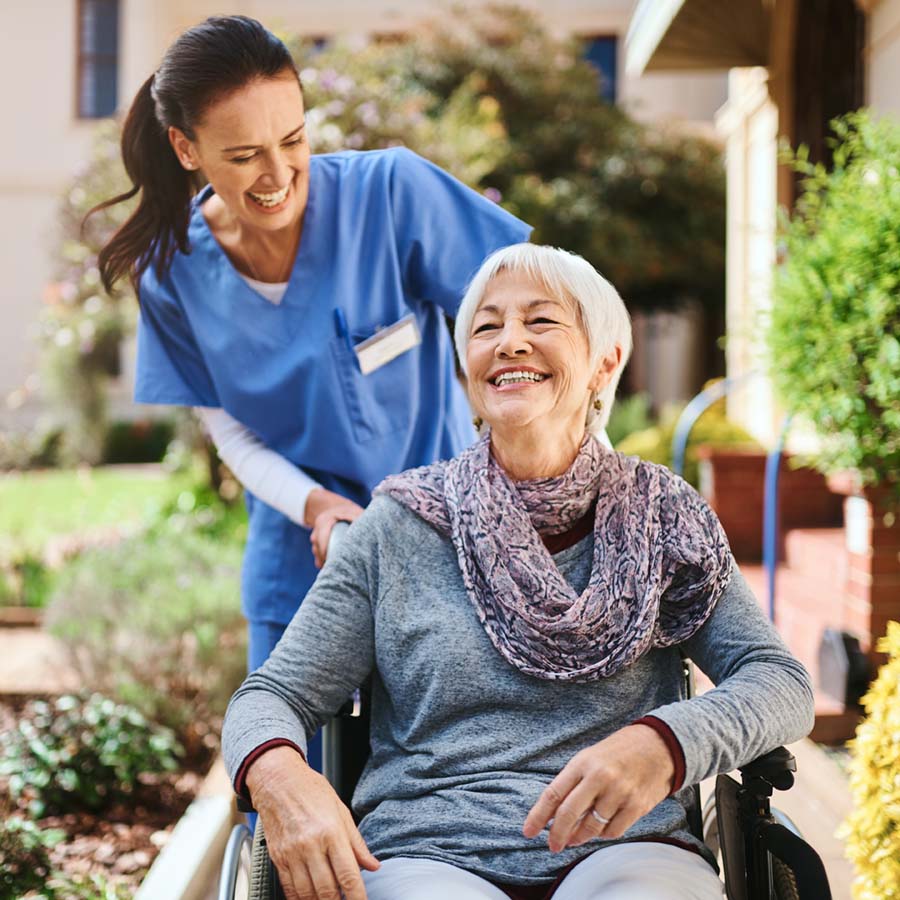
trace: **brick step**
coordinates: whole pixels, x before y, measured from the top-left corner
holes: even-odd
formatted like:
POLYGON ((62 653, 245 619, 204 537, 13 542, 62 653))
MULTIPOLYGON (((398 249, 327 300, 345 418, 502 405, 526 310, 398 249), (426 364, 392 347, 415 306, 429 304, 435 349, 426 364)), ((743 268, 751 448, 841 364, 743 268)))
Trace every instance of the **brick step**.
POLYGON ((785 536, 786 558, 784 564, 787 569, 812 580, 831 584, 836 591, 842 591, 846 582, 848 567, 848 557, 843 529, 839 528, 799 528, 789 530, 785 536))

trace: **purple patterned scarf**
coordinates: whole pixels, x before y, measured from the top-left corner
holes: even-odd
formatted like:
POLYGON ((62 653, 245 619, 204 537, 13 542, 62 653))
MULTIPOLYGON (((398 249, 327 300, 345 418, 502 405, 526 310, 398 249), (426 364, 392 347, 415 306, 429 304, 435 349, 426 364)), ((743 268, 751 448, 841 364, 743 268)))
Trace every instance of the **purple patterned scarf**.
POLYGON ((455 458, 386 478, 373 493, 388 495, 421 517, 454 543, 467 593, 492 643, 508 662, 527 674, 543 679, 585 682, 612 675, 630 665, 651 648, 681 643, 697 631, 709 616, 732 574, 732 559, 725 534, 713 512, 692 488, 665 468, 606 450, 597 440, 588 435, 570 469, 559 477, 513 482, 491 456, 489 434, 455 458), (588 512, 595 499, 593 562, 588 586, 579 597, 560 573, 539 535, 565 533, 588 512))

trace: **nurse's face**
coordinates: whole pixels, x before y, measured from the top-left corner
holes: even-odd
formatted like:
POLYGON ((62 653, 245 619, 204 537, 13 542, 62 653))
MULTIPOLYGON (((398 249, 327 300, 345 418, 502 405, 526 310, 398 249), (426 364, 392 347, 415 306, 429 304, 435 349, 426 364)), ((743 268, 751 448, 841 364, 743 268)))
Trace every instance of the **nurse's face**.
POLYGON ((219 197, 242 225, 269 231, 290 228, 300 221, 308 199, 310 153, 305 131, 303 97, 296 77, 289 71, 282 76, 255 81, 213 103, 194 127, 194 139, 190 140, 176 128, 169 128, 170 141, 183 166, 190 169, 201 169, 219 197))

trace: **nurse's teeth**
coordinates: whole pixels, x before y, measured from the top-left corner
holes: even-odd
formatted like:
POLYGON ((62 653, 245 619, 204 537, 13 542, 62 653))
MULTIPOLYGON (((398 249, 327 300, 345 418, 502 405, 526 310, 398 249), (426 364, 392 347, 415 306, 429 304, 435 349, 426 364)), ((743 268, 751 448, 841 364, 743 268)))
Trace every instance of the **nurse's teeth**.
POLYGON ((290 187, 290 183, 278 192, 261 194, 250 192, 248 191, 249 196, 255 201, 261 205, 266 206, 275 206, 283 202, 287 195, 290 187))
POLYGON ((539 382, 544 380, 546 376, 538 373, 523 371, 509 372, 503 373, 497 377, 493 382, 498 386, 512 383, 531 382, 539 382))

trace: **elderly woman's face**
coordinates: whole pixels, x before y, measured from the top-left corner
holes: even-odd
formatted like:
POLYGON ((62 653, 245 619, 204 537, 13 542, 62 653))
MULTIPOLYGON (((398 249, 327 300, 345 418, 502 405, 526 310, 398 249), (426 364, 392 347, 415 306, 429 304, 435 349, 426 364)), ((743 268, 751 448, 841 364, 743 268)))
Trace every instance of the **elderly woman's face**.
POLYGON ((539 425, 551 435, 561 428, 583 433, 587 408, 592 392, 603 386, 610 376, 603 366, 600 370, 591 367, 588 341, 575 306, 569 299, 553 297, 544 285, 523 274, 503 271, 491 281, 473 318, 466 356, 470 400, 475 411, 494 429, 539 425))

